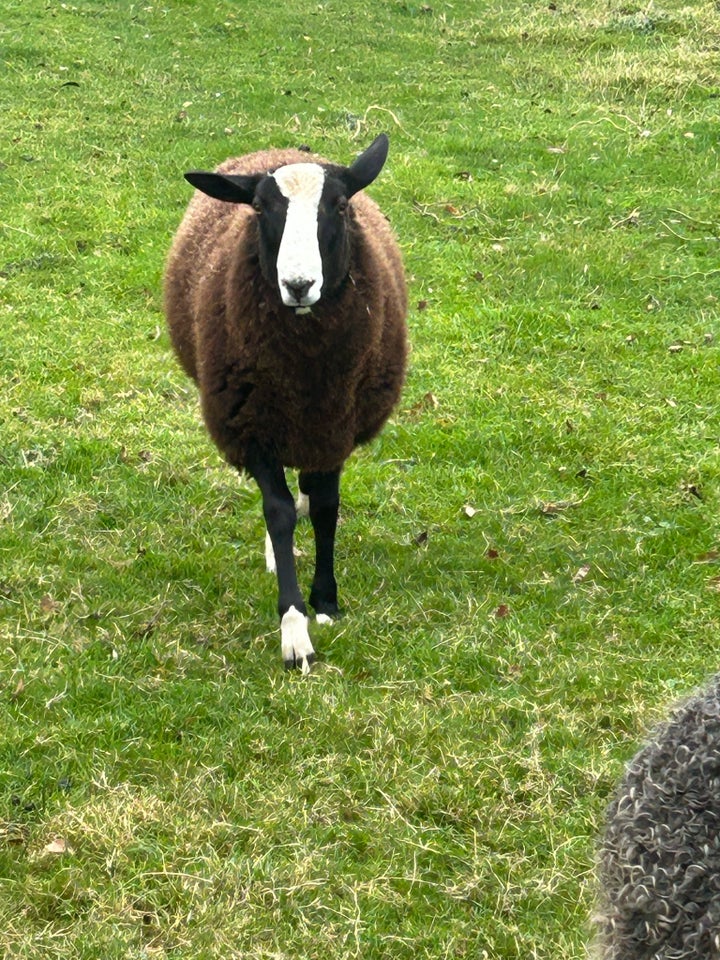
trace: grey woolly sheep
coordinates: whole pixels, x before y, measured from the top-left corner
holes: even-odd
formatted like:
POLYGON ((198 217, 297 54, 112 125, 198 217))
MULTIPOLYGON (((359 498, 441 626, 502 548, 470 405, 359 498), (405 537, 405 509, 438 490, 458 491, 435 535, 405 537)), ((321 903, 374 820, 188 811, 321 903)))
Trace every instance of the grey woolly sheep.
POLYGON ((711 960, 720 958, 720 675, 706 688, 675 709, 670 719, 659 727, 632 760, 610 807, 599 859, 600 900, 596 920, 599 932, 598 951, 603 960, 711 960))
POLYGON ((260 486, 267 529, 266 554, 269 569, 276 571, 284 664, 308 672, 315 653, 308 632, 307 609, 298 585, 293 549, 296 508, 285 478, 285 467, 299 469, 300 506, 306 506, 314 529, 316 549, 315 570, 309 601, 321 622, 339 613, 333 562, 341 467, 354 448, 378 434, 400 395, 405 372, 407 295, 400 253, 386 218, 362 190, 380 174, 388 152, 388 138, 382 134, 347 168, 298 150, 268 150, 226 161, 216 171, 185 174, 197 189, 171 247, 165 275, 165 309, 173 345, 184 369, 198 383, 204 420, 212 438, 231 465, 250 474, 260 486))

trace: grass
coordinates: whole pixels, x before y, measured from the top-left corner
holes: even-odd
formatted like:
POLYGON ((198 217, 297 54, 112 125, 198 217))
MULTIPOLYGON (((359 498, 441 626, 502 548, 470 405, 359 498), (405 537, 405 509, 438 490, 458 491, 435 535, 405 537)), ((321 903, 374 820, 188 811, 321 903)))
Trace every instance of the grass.
MULTIPOLYGON (((8 0, 1 29, 0 420, 0 929, 8 958, 444 958, 581 958, 590 938, 593 851, 606 803, 624 763, 667 704, 717 669, 719 509, 718 232, 717 8, 715 3, 368 2, 362 6, 294 0, 279 11, 223 2, 150 4, 8 0), (262 572, 262 521, 257 492, 224 466, 202 430, 195 394, 171 356, 159 299, 163 259, 189 195, 181 173, 257 147, 306 143, 333 159, 348 160, 383 129, 391 135, 391 163, 372 189, 398 230, 410 278, 413 360, 403 401, 380 440, 356 454, 346 468, 338 569, 346 619, 314 635, 322 662, 309 681, 281 673, 273 584, 262 572)), ((309 578, 310 531, 299 535, 302 580, 309 578)))

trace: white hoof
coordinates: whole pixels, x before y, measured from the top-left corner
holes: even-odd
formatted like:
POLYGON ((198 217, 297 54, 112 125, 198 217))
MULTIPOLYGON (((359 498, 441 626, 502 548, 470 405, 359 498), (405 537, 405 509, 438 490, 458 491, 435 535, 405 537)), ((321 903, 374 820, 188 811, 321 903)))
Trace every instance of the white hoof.
POLYGON ((308 618, 292 605, 281 618, 281 641, 283 661, 286 669, 300 668, 303 675, 309 674, 314 657, 314 650, 308 633, 308 618))
POLYGON ((334 622, 332 617, 326 614, 320 613, 316 615, 316 623, 323 625, 331 624, 334 622))
POLYGON ((276 564, 274 552, 270 536, 266 530, 265 539, 265 560, 267 572, 272 574, 276 573, 276 564))

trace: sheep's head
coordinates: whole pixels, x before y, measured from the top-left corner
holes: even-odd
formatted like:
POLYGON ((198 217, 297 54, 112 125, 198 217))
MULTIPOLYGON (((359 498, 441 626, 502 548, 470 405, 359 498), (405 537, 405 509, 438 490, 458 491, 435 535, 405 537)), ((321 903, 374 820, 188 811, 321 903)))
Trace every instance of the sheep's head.
POLYGON ((252 205, 257 217, 261 269, 267 280, 277 286, 283 303, 299 313, 306 312, 323 297, 336 290, 346 278, 349 269, 350 247, 348 204, 352 196, 372 182, 380 173, 388 153, 388 137, 382 134, 348 167, 309 162, 292 163, 267 174, 249 176, 202 172, 192 172, 184 175, 193 186, 212 197, 229 202, 252 205))

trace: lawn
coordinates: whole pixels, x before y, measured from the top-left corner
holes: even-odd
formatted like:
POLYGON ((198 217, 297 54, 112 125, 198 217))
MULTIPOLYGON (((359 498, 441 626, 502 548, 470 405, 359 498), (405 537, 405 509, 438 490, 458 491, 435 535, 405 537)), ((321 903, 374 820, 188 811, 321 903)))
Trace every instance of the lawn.
MULTIPOLYGON (((275 8, 243 2, 172 0, 159 4, 5 0, 0 36, 0 935, 8 959, 168 958, 581 960, 591 938, 594 851, 605 807, 627 759, 668 704, 716 671, 720 611, 719 98, 720 11, 715 2, 597 0, 436 2, 292 0, 275 8), (410 288, 411 363, 403 399, 380 439, 353 455, 344 472, 337 563, 344 619, 312 631, 320 660, 310 678, 282 672, 273 579, 264 572, 260 494, 224 464, 203 429, 195 391, 173 358, 161 311, 163 259, 191 192, 181 174, 263 146, 305 145, 347 163, 382 130, 391 136, 389 163, 370 191, 390 217, 403 248, 410 288)), ((298 536, 300 579, 309 587, 312 540, 304 525, 298 536)))

